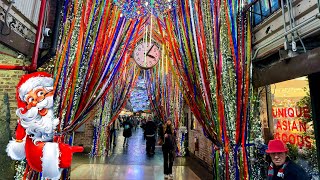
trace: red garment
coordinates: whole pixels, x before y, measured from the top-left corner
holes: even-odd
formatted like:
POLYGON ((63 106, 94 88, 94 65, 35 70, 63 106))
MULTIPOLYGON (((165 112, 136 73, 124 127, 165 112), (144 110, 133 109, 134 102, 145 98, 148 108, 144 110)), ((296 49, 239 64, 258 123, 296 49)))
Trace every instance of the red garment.
MULTIPOLYGON (((42 161, 41 159, 43 155, 43 149, 46 143, 47 142, 37 142, 36 145, 33 143, 32 139, 28 136, 27 135, 25 148, 26 154, 26 158, 30 167, 36 171, 41 172, 42 172, 42 161)), ((68 168, 71 166, 72 158, 72 154, 75 152, 81 152, 83 151, 83 147, 77 146, 73 146, 73 147, 67 144, 61 143, 59 143, 59 153, 60 151, 59 160, 59 167, 62 168, 68 168)))

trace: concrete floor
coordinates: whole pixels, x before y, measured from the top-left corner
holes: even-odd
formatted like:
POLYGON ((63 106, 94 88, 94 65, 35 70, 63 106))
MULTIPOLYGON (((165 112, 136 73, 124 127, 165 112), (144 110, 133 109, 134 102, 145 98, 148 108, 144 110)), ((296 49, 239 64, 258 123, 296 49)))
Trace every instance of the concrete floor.
MULTIPOLYGON (((71 179, 88 179, 121 180, 156 180, 164 179, 163 168, 163 158, 161 148, 160 146, 156 146, 155 155, 151 157, 147 156, 145 150, 145 141, 143 138, 143 132, 141 128, 137 128, 135 132, 133 129, 133 136, 129 138, 129 143, 128 147, 123 147, 123 141, 122 130, 118 131, 117 144, 112 150, 111 156, 105 157, 89 158, 88 155, 80 154, 74 156, 73 161, 71 175, 71 179)), ((177 157, 174 164, 173 169, 174 179, 179 180, 189 180, 208 179, 212 179, 212 175, 205 169, 200 167, 200 173, 199 170, 199 165, 196 169, 198 175, 202 176, 201 178, 186 164, 187 159, 183 157, 177 157)), ((191 163, 193 167, 196 163, 191 163)))

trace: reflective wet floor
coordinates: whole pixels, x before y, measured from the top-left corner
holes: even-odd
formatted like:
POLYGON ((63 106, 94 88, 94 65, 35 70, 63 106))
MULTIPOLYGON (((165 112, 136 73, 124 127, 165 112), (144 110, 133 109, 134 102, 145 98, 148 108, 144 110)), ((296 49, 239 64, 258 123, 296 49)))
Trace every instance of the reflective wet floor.
MULTIPOLYGON (((91 158, 87 155, 74 155, 71 174, 71 179, 94 179, 117 180, 156 180, 164 179, 163 168, 163 160, 161 148, 160 146, 156 146, 155 155, 150 157, 146 154, 145 147, 145 141, 143 138, 143 132, 141 128, 137 128, 135 132, 133 129, 133 135, 129 138, 129 142, 128 146, 123 146, 123 140, 122 131, 117 131, 117 143, 108 157, 103 157, 91 158)), ((212 176, 202 167, 196 169, 196 173, 188 166, 184 157, 176 157, 173 169, 174 179, 179 180, 189 180, 208 179, 212 179, 212 176)))

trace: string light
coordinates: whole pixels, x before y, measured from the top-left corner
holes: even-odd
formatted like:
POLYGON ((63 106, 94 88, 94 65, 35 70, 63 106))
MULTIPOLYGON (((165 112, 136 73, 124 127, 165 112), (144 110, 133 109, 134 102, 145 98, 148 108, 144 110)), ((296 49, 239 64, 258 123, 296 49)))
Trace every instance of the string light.
POLYGON ((123 0, 114 0, 113 3, 122 11, 122 15, 126 17, 127 18, 138 18, 142 16, 144 16, 148 14, 152 14, 157 17, 160 16, 165 16, 166 13, 175 7, 177 3, 176 0, 129 0, 131 1, 123 0))

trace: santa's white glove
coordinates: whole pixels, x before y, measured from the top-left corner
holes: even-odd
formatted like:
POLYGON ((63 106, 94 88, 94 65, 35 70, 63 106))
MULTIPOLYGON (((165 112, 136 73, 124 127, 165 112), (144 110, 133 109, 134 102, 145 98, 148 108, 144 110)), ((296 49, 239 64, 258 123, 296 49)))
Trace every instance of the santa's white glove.
POLYGON ((26 156, 25 151, 25 140, 18 140, 12 139, 14 140, 10 140, 7 146, 6 151, 9 157, 10 157, 14 160, 21 160, 25 159, 26 156))

